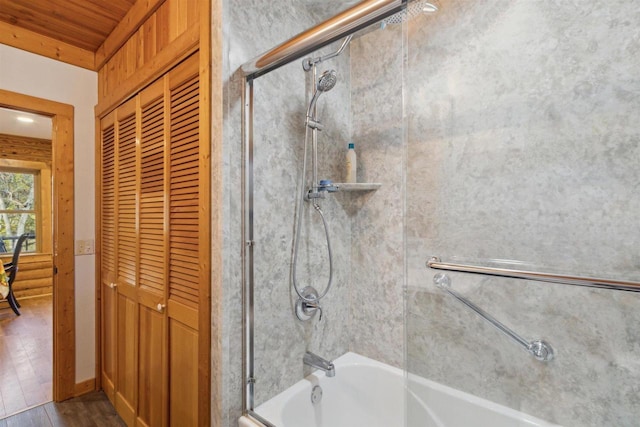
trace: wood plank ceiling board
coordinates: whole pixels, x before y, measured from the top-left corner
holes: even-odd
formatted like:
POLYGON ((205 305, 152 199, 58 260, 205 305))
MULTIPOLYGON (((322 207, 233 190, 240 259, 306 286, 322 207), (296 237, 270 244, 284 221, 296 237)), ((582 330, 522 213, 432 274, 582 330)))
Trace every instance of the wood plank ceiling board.
POLYGON ((10 24, 91 52, 95 52, 117 25, 124 17, 136 0, 0 0, 0 21, 10 24))

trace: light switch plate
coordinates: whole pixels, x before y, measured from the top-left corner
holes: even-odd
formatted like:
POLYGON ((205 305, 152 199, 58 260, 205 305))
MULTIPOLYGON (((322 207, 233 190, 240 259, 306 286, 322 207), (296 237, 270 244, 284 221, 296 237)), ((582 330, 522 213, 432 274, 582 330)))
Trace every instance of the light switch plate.
POLYGON ((77 240, 75 243, 75 255, 87 255, 94 254, 95 250, 94 249, 94 241, 93 239, 90 239, 86 240, 77 240))

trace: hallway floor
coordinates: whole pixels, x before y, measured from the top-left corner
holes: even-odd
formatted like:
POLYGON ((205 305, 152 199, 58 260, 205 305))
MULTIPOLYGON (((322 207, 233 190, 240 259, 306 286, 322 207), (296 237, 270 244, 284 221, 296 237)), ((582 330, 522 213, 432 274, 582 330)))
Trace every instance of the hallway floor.
POLYGON ((52 295, 41 297, 21 300, 21 316, 16 316, 6 303, 2 304, 0 311, 0 419, 5 418, 20 411, 52 401, 52 295))
POLYGON ((125 427, 126 425, 118 415, 103 392, 93 392, 88 394, 59 403, 50 402, 25 411, 7 418, 0 420, 0 427, 99 427, 125 427))

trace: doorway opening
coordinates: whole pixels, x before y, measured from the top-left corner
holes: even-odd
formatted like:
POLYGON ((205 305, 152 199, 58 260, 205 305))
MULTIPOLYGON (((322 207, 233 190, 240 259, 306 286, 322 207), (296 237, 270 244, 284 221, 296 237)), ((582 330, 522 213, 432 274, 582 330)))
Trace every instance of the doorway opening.
POLYGON ((52 308, 53 270, 51 216, 52 185, 51 180, 52 148, 51 140, 52 122, 50 117, 0 107, 0 260, 2 264, 0 271, 7 270, 8 287, 1 289, 0 293, 4 298, 0 302, 0 419, 31 407, 52 401, 53 388, 52 326, 53 320, 52 308))
MULTIPOLYGON (((54 401, 61 401, 75 396, 75 307, 74 284, 74 146, 73 130, 74 116, 73 106, 4 90, 0 90, 0 107, 48 117, 51 122, 51 130, 50 199, 50 212, 36 229, 33 246, 45 250, 50 249, 51 259, 50 270, 52 277, 51 285, 52 343, 52 397, 54 401), (37 234, 51 237, 49 247, 45 238, 38 240, 37 234)), ((38 171, 36 161, 26 166, 22 171, 38 171)), ((29 304, 24 303, 25 310, 29 304)), ((39 174, 34 172, 34 177, 39 174)))

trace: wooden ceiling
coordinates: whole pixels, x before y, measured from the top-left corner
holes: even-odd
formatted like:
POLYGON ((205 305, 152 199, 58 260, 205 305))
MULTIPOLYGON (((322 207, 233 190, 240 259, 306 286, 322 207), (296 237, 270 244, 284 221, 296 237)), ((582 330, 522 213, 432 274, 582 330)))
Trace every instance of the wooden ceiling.
POLYGON ((0 20, 10 24, 69 44, 80 48, 94 52, 98 49, 135 2, 135 0, 0 0, 0 20))
POLYGON ((162 5, 165 0, 0 0, 0 43, 92 70, 96 71, 100 69, 139 27, 142 23, 162 5))

